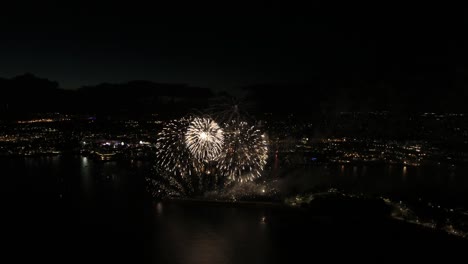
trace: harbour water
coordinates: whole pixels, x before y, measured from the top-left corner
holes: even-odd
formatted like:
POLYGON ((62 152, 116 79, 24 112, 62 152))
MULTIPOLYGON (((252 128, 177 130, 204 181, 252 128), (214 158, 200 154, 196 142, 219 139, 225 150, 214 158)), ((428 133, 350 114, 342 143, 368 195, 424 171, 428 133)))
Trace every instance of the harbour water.
MULTIPOLYGON (((296 262, 304 258, 314 259, 315 254, 332 258, 347 257, 333 252, 352 252, 374 249, 364 255, 364 259, 395 257, 395 250, 406 250, 415 255, 424 253, 428 259, 427 248, 436 248, 445 244, 461 245, 461 240, 437 233, 388 221, 352 221, 348 219, 325 219, 311 215, 301 210, 271 206, 219 205, 207 203, 155 202, 145 191, 145 177, 150 171, 150 164, 142 162, 105 162, 93 161, 81 156, 57 156, 53 157, 18 158, 1 158, 2 179, 1 190, 4 206, 4 238, 7 243, 5 251, 17 260, 36 260, 65 263, 86 261, 160 263, 279 263, 296 262), (354 243, 358 238, 364 241, 360 244, 354 243), (415 244, 425 246, 419 249, 415 244)), ((338 188, 352 192, 359 192, 392 197, 398 199, 422 199, 457 206, 467 205, 468 182, 465 169, 446 167, 357 166, 324 165, 320 166, 275 171, 278 189, 284 194, 305 191, 315 187, 338 188)), ((349 259, 358 259, 359 255, 348 255, 349 259)), ((432 254, 442 254, 440 250, 432 254)))

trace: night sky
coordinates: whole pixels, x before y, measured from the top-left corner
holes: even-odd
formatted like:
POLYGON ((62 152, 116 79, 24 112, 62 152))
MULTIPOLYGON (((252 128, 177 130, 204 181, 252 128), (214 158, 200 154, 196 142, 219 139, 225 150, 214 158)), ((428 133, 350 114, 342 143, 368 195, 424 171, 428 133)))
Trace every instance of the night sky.
POLYGON ((466 22, 464 9, 454 6, 431 5, 427 3, 415 4, 392 2, 388 4, 325 3, 330 1, 316 1, 308 5, 267 1, 258 4, 202 5, 197 2, 196 6, 183 3, 143 5, 139 4, 90 6, 82 4, 43 5, 3 8, 0 20, 0 77, 9 78, 27 72, 59 82, 62 88, 71 89, 103 82, 119 82, 140 79, 158 82, 181 83, 231 91, 242 86, 261 83, 283 83, 336 82, 352 87, 365 83, 390 83, 394 85, 410 82, 422 89, 429 86, 446 88, 466 84, 466 22))

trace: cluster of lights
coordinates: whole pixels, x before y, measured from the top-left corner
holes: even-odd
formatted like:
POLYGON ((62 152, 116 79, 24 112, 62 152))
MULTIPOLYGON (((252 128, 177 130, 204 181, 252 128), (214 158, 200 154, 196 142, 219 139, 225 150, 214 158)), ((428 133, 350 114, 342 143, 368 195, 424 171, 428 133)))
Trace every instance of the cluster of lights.
POLYGON ((24 124, 41 123, 48 123, 55 122, 70 121, 70 119, 66 118, 55 119, 45 118, 43 119, 37 119, 22 121, 17 121, 18 124, 24 124))

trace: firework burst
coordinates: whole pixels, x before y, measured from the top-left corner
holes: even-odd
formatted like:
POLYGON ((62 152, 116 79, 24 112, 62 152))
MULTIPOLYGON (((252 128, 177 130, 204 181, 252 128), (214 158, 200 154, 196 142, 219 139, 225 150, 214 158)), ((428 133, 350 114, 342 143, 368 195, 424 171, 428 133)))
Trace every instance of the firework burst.
POLYGON ((221 153, 223 148, 224 140, 224 135, 223 131, 220 127, 215 121, 210 118, 204 118, 195 118, 189 125, 185 134, 185 143, 187 148, 190 152, 197 160, 202 161, 212 161, 216 159, 221 153))
POLYGON ((225 130, 225 148, 223 152, 217 160, 218 162, 217 167, 221 175, 226 177, 232 181, 242 182, 251 181, 260 176, 266 164, 268 155, 268 145, 264 135, 257 129, 253 126, 249 126, 246 122, 232 122, 227 124, 225 130))
POLYGON ((267 138, 256 128, 237 118, 222 123, 223 129, 210 117, 197 117, 195 118, 184 118, 168 122, 158 135, 157 144, 157 158, 153 176, 147 179, 148 188, 154 196, 163 197, 199 197, 211 193, 221 194, 233 186, 232 182, 248 182, 260 177, 267 162, 268 152, 267 138))
POLYGON ((185 145, 185 134, 190 123, 190 119, 184 118, 168 122, 158 135, 157 144, 157 153, 156 151, 157 159, 156 164, 159 169, 170 172, 174 175, 179 175, 183 177, 190 176, 199 172, 200 168, 200 164, 190 156, 192 155, 187 149, 185 145))

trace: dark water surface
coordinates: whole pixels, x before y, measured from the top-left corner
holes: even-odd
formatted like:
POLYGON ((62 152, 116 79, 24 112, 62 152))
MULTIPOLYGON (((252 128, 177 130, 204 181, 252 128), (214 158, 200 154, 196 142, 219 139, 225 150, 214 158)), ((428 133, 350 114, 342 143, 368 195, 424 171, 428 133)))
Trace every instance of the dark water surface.
MULTIPOLYGON (((302 211, 273 206, 234 205, 190 202, 166 202, 154 203, 145 192, 144 177, 149 171, 149 165, 139 162, 118 163, 114 162, 103 163, 92 161, 80 156, 59 156, 53 157, 19 158, 0 158, 2 177, 1 193, 4 206, 2 217, 5 221, 2 228, 4 258, 13 257, 15 263, 24 261, 44 263, 81 263, 85 262, 124 263, 311 263, 315 260, 325 258, 331 260, 357 260, 375 262, 392 259, 400 260, 405 253, 421 259, 429 259, 434 255, 448 257, 460 252, 459 248, 466 248, 465 241, 439 233, 386 220, 362 220, 321 218, 302 211), (449 250, 441 249, 449 245, 449 250)), ((467 182, 462 172, 454 170, 438 171, 434 169, 408 168, 341 167, 334 166, 308 169, 301 172, 295 169, 284 183, 285 191, 306 189, 315 185, 332 185, 357 191, 405 196, 418 195, 430 195, 432 199, 462 203, 466 202, 467 182), (401 170, 398 174, 388 170, 401 170)))
POLYGON ((329 188, 338 188, 347 192, 362 193, 370 195, 381 196, 404 201, 422 199, 429 202, 446 205, 448 207, 463 207, 468 208, 468 166, 434 165, 419 166, 385 165, 333 165, 313 166, 283 169, 278 169, 271 172, 281 178, 279 185, 282 192, 302 192, 314 187, 329 188))

